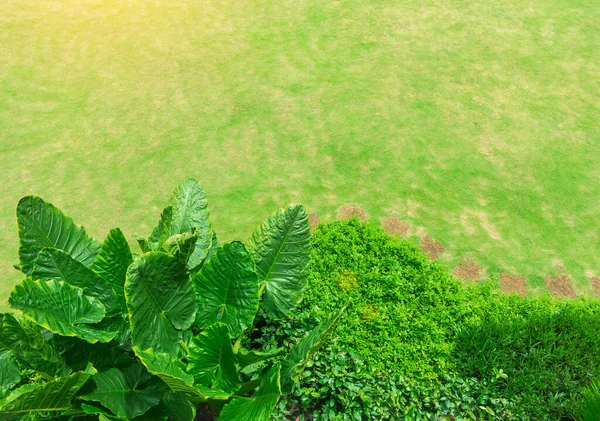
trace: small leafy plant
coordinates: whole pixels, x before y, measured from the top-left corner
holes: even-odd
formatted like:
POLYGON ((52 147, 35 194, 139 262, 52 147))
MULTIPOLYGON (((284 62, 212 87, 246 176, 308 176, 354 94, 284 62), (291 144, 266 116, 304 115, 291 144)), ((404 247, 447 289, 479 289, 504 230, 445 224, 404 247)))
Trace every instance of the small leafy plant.
POLYGON ((218 415, 220 421, 267 420, 283 394, 289 393, 302 370, 332 330, 344 309, 339 310, 287 351, 280 347, 247 348, 245 339, 255 332, 254 321, 259 311, 272 320, 286 318, 299 302, 305 287, 311 244, 307 214, 301 205, 291 205, 275 212, 255 231, 249 241, 220 244, 210 222, 206 194, 197 180, 190 178, 178 186, 149 238, 137 238, 142 254, 133 254, 121 229, 114 228, 101 245, 54 206, 33 195, 20 200, 17 210, 20 243, 18 268, 27 276, 11 293, 9 304, 23 316, 0 314, 0 421, 24 419, 189 421, 218 415))

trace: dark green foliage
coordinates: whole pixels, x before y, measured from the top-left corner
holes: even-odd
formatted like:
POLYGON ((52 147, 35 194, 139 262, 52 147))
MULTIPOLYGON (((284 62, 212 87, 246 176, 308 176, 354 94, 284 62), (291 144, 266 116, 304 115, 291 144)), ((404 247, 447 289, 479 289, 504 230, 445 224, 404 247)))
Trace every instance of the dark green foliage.
POLYGON ((596 381, 588 387, 583 393, 583 401, 581 411, 581 415, 580 419, 583 421, 600 421, 600 382, 596 381))
POLYGON ((19 267, 27 277, 15 288, 8 302, 22 314, 23 320, 10 314, 0 314, 0 421, 55 419, 74 421, 193 421, 197 410, 225 421, 267 421, 281 396, 291 391, 302 370, 326 340, 346 307, 342 307, 289 350, 257 346, 241 348, 242 339, 253 331, 253 322, 261 304, 268 313, 282 318, 293 310, 302 296, 311 246, 307 215, 302 205, 291 205, 276 212, 253 233, 251 253, 239 240, 219 246, 210 222, 206 194, 196 179, 186 179, 175 191, 156 228, 148 239, 137 238, 143 254, 133 256, 121 230, 112 230, 103 245, 87 235, 85 230, 49 203, 33 196, 20 201, 17 213, 21 243, 19 267))
POLYGON ((508 376, 507 381, 503 383, 500 392, 507 396, 522 396, 533 419, 557 419, 575 412, 576 399, 581 391, 590 381, 600 375, 600 303, 596 301, 581 300, 556 302, 549 299, 525 299, 515 296, 508 297, 493 294, 485 290, 473 290, 469 297, 470 302, 478 304, 473 307, 473 317, 457 329, 455 344, 456 369, 463 375, 480 377, 487 376, 500 369, 508 376))
POLYGON ((300 385, 285 402, 280 402, 277 418, 302 416, 326 420, 416 419, 431 420, 450 415, 455 419, 526 420, 546 420, 571 419, 577 413, 582 390, 600 374, 600 302, 587 300, 557 302, 547 298, 532 299, 498 294, 488 282, 478 286, 465 287, 410 244, 392 239, 379 229, 354 219, 323 225, 315 232, 308 286, 300 311, 292 319, 279 324, 264 321, 259 324, 265 340, 273 347, 286 345, 290 337, 299 337, 350 299, 351 304, 333 334, 335 344, 326 356, 316 357, 314 365, 304 370, 300 385), (340 288, 340 276, 345 277, 347 273, 355 274, 358 282, 356 288, 340 288))

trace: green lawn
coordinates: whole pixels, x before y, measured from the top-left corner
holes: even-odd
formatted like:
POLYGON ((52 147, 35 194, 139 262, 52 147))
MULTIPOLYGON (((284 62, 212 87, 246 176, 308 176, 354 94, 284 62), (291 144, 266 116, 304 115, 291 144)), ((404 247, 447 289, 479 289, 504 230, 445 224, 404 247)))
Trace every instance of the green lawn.
POLYGON ((527 285, 535 293, 546 292, 542 276, 562 272, 570 274, 578 294, 592 293, 586 276, 600 273, 600 3, 586 0, 477 1, 278 0, 270 1, 244 0, 115 1, 101 0, 11 0, 0 2, 0 187, 0 297, 6 297, 19 276, 11 267, 17 260, 17 237, 14 210, 19 197, 34 193, 54 203, 101 240, 113 226, 147 236, 174 186, 187 174, 199 178, 209 193, 213 219, 222 240, 244 237, 275 208, 289 202, 301 202, 325 220, 334 218, 341 204, 361 203, 374 220, 391 214, 411 223, 415 234, 426 232, 444 244, 450 253, 443 258, 451 267, 464 255, 486 267, 490 275, 503 271, 528 276, 527 285))

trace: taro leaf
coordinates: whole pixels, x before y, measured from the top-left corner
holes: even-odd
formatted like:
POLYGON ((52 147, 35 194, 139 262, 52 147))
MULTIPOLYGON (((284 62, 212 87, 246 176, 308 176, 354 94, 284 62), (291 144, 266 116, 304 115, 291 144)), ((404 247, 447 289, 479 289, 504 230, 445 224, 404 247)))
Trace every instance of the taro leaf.
POLYGON ((292 347, 289 354, 282 362, 281 377, 281 384, 283 393, 286 394, 291 392, 294 382, 298 381, 298 374, 324 343, 335 327, 339 319, 347 307, 344 307, 327 320, 319 325, 314 329, 296 345, 292 347))
POLYGON ((115 341, 99 344, 89 344, 88 342, 80 340, 76 338, 58 337, 57 342, 60 347, 62 355, 66 362, 73 370, 77 371, 83 369, 88 362, 100 371, 104 371, 110 368, 121 368, 129 366, 135 361, 133 357, 119 349, 115 341))
POLYGON ((194 277, 194 285, 196 292, 198 310, 196 316, 196 324, 201 328, 205 328, 217 322, 227 324, 232 338, 240 335, 252 322, 258 310, 258 281, 251 256, 246 250, 242 243, 236 241, 223 245, 201 269, 194 277))
POLYGON ((283 355, 287 352, 282 348, 278 348, 265 352, 250 350, 250 351, 242 349, 235 355, 237 363, 243 371, 247 367, 253 366, 259 363, 263 362, 272 358, 278 357, 283 355))
POLYGON ((231 341, 227 325, 218 323, 208 327, 205 331, 193 339, 188 357, 188 365, 187 372, 193 375, 195 383, 209 387, 223 390, 226 392, 234 392, 238 390, 242 383, 235 365, 235 358, 231 341))
POLYGON ((196 410, 195 406, 191 404, 183 394, 166 393, 161 402, 161 406, 164 406, 172 421, 193 421, 196 414, 196 410))
POLYGON ((95 375, 92 379, 96 387, 89 393, 80 397, 83 400, 100 402, 105 407, 111 410, 113 414, 119 417, 133 418, 146 413, 149 409, 158 405, 164 392, 160 390, 155 386, 147 384, 152 375, 147 372, 144 366, 138 363, 124 369, 120 370, 116 368, 112 368, 106 371, 95 375))
POLYGON ((170 229, 171 236, 176 234, 191 233, 196 229, 198 233, 198 239, 195 247, 189 259, 188 267, 191 271, 202 262, 207 255, 211 245, 212 239, 212 233, 206 194, 201 185, 195 178, 187 178, 175 189, 171 198, 170 203, 173 209, 172 219, 170 229))
POLYGON ((124 287, 127 270, 130 264, 133 263, 133 259, 130 248, 122 232, 118 227, 110 231, 103 244, 93 264, 92 270, 96 273, 111 286, 116 295, 122 310, 126 315, 127 311, 124 294, 124 287))
POLYGON ((12 328, 7 322, 14 320, 13 316, 9 314, 0 314, 0 397, 2 391, 5 391, 15 386, 21 379, 21 371, 17 363, 16 357, 16 353, 20 351, 19 341, 21 339, 18 331, 12 328))
POLYGON ((209 212, 205 193, 200 183, 195 178, 187 178, 174 190, 170 203, 173 209, 170 230, 170 235, 180 234, 185 232, 192 233, 195 227, 198 231, 200 239, 211 239, 211 225, 209 219, 209 212))
POLYGON ((208 253, 204 261, 205 262, 207 262, 221 246, 221 245, 217 238, 217 235, 213 230, 212 235, 211 245, 208 251, 208 253))
POLYGON ((105 330, 91 325, 102 320, 105 314, 105 308, 97 299, 84 295, 84 290, 61 281, 36 281, 26 278, 22 283, 17 285, 9 297, 9 302, 12 307, 21 311, 26 318, 55 333, 65 336, 76 336, 91 343, 102 342, 108 342, 114 338, 117 332, 105 330))
POLYGON ((52 377, 69 374, 71 370, 67 367, 51 343, 39 331, 37 325, 29 326, 27 322, 21 321, 21 323, 11 314, 4 314, 0 319, 0 350, 10 350, 17 361, 21 366, 32 369, 39 372, 45 373, 52 377))
POLYGON ((300 205, 290 205, 273 213, 270 218, 255 230, 249 242, 249 249, 254 258, 257 273, 262 286, 266 287, 264 294, 263 306, 270 318, 277 319, 286 316, 298 303, 302 296, 307 277, 307 269, 310 258, 310 235, 308 218, 304 207, 300 205))
POLYGON ((173 257, 161 252, 150 252, 139 257, 128 269, 125 287, 125 293, 132 333, 132 343, 140 349, 152 348, 160 352, 165 352, 176 357, 180 348, 179 342, 181 338, 180 330, 188 329, 194 320, 196 310, 194 289, 191 281, 182 264, 173 257))
POLYGON ((32 271, 34 263, 38 254, 42 249, 47 247, 60 249, 68 253, 76 260, 90 268, 101 245, 94 239, 88 236, 84 228, 75 224, 71 218, 66 216, 59 210, 51 204, 44 201, 40 197, 28 196, 20 200, 17 209, 17 218, 19 230, 20 242, 19 254, 20 258, 20 270, 29 275, 32 271))
POLYGON ((117 303, 117 297, 109 284, 90 269, 71 257, 70 255, 61 250, 53 248, 45 248, 40 251, 37 258, 31 275, 32 279, 46 281, 50 280, 63 281, 72 286, 82 288, 85 295, 96 299, 103 304, 109 314, 118 312, 117 303))
POLYGON ((48 411, 62 411, 70 409, 72 401, 77 393, 95 372, 94 368, 89 366, 85 371, 75 373, 67 377, 57 379, 44 384, 28 384, 13 391, 5 400, 0 403, 0 421, 3 421, 28 415, 48 411))
POLYGON ((189 260, 193 253, 198 239, 197 231, 194 227, 194 233, 175 234, 164 242, 162 249, 169 254, 177 258, 183 265, 187 265, 189 260))
POLYGON ((157 226, 153 231, 151 235, 148 240, 151 243, 162 245, 171 235, 171 229, 173 214, 173 210, 172 206, 166 207, 161 214, 161 217, 157 226))
POLYGON ((224 406, 220 414, 219 421, 268 421, 272 412, 281 396, 280 375, 281 365, 277 362, 264 376, 260 385, 252 398, 245 398, 241 397, 232 399, 229 403, 224 406))
POLYGON ((13 352, 9 349, 4 348, 3 344, 0 341, 0 392, 7 390, 15 386, 21 379, 21 371, 17 363, 13 352))
POLYGON ((156 352, 152 349, 142 350, 134 347, 134 351, 141 361, 146 367, 150 373, 161 378, 166 385, 175 393, 181 393, 187 396, 190 401, 196 404, 210 400, 226 400, 232 395, 221 390, 213 389, 200 385, 193 385, 193 376, 184 372, 183 365, 179 360, 173 358, 168 354, 156 352))

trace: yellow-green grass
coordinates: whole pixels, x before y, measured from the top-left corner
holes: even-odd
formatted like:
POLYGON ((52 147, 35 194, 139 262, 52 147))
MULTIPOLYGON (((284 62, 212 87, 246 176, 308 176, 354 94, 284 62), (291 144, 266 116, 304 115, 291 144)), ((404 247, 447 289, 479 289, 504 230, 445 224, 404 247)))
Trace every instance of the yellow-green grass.
POLYGON ((35 193, 56 204, 100 240, 115 225, 129 233, 148 234, 174 186, 187 174, 200 178, 209 194, 214 223, 222 240, 244 237, 277 206, 300 201, 325 220, 334 218, 340 205, 351 202, 362 204, 373 219, 393 214, 424 230, 447 247, 449 268, 464 255, 485 267, 490 275, 501 272, 527 275, 530 292, 546 293, 542 277, 560 270, 570 274, 578 294, 592 293, 586 274, 600 274, 600 3, 586 0, 476 1, 271 0, 181 0, 175 1, 9 0, 0 2, 0 180, 0 297, 6 297, 19 276, 11 267, 17 260, 18 243, 14 210, 19 197, 35 193))

